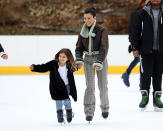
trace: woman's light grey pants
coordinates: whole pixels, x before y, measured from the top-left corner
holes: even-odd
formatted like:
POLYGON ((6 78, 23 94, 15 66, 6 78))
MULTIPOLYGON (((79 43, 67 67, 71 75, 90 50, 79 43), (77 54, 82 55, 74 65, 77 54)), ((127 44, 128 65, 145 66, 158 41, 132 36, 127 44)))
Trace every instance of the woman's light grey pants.
MULTIPOLYGON (((84 62, 84 69, 86 81, 86 87, 84 99, 84 111, 86 116, 94 116, 95 106, 95 101, 96 103, 95 96, 95 69, 93 68, 93 64, 96 59, 97 56, 91 56, 85 55, 84 62)), ((98 85, 99 90, 100 92, 100 97, 101 105, 100 105, 102 113, 103 112, 108 112, 109 108, 108 90, 107 83, 108 85, 107 75, 108 77, 108 67, 107 58, 106 58, 103 63, 103 69, 99 71, 97 71, 98 85)))

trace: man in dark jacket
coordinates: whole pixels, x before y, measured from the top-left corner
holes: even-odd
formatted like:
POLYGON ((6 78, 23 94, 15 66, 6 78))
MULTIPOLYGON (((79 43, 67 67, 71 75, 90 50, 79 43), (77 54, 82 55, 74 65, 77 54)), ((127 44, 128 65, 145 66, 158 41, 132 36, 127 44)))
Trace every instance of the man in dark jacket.
POLYGON ((4 59, 8 59, 8 56, 5 52, 4 54, 4 50, 2 46, 1 45, 0 43, 0 56, 4 59))
POLYGON ((151 2, 147 4, 144 8, 138 11, 137 15, 134 20, 135 21, 131 28, 132 32, 129 33, 129 39, 133 47, 133 55, 136 57, 140 55, 141 57, 141 76, 142 88, 141 86, 142 99, 139 105, 140 108, 144 109, 148 103, 149 99, 149 92, 151 80, 152 77, 153 91, 153 104, 156 110, 157 109, 163 109, 163 104, 160 98, 161 97, 162 89, 161 90, 162 82, 163 61, 163 37, 160 36, 163 35, 163 23, 162 19, 163 15, 163 5, 161 0, 151 0, 151 2))

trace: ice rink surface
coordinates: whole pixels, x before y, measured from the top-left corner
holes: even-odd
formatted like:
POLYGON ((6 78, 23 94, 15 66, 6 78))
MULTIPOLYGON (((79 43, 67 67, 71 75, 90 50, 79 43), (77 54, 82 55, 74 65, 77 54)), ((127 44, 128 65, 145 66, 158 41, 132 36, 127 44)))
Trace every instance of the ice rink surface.
POLYGON ((153 109, 152 100, 152 96, 150 93, 150 101, 146 111, 142 112, 138 107, 141 98, 139 90, 139 75, 131 75, 130 78, 131 85, 129 88, 125 87, 123 83, 120 75, 108 75, 109 100, 110 104, 110 108, 109 115, 108 119, 104 120, 101 115, 100 105, 99 98, 99 93, 97 85, 97 78, 96 81, 96 111, 93 120, 90 125, 86 122, 84 113, 83 108, 83 100, 85 87, 85 80, 84 75, 75 75, 76 82, 78 94, 78 101, 76 102, 72 101, 72 108, 75 115, 71 124, 59 125, 57 121, 56 114, 55 101, 51 100, 49 89, 49 75, 31 75, 27 76, 23 75, 13 76, 2 76, 1 74, 0 79, 0 131, 89 131, 140 131, 163 131, 163 112, 155 112, 153 109))

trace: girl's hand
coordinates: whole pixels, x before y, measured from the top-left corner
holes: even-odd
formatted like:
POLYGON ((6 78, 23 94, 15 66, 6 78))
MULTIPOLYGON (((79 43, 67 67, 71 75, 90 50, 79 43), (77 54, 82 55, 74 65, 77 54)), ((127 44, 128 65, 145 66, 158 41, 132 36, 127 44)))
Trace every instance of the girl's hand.
POLYGON ((7 54, 3 54, 5 55, 2 55, 2 58, 6 60, 8 59, 8 55, 7 54))
POLYGON ((100 67, 99 66, 95 66, 95 70, 98 71, 100 70, 100 67))
POLYGON ((29 67, 31 71, 34 70, 34 66, 33 65, 29 65, 31 66, 29 67))
POLYGON ((78 64, 77 66, 79 70, 80 69, 82 68, 82 64, 78 64))

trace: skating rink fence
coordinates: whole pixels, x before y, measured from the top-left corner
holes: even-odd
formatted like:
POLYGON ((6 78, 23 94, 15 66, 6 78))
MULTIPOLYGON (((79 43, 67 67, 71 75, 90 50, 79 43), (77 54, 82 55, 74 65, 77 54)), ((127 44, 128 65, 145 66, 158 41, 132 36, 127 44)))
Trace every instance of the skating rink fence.
MULTIPOLYGON (((45 63, 53 59, 54 59, 55 54, 62 48, 67 48, 71 49, 72 53, 75 54, 75 49, 76 43, 78 36, 76 35, 18 35, 20 36, 14 35, 15 36, 7 35, 5 36, 1 35, 0 38, 0 42, 2 45, 5 51, 8 55, 9 56, 8 60, 6 60, 0 59, 0 75, 8 75, 37 74, 39 73, 34 73, 29 70, 29 66, 32 64, 40 64, 45 63)), ((128 66, 130 62, 134 59, 133 55, 128 53, 128 47, 129 43, 128 39, 128 35, 109 35, 109 50, 108 55, 107 57, 109 66, 108 67, 108 73, 113 74, 120 74, 124 72, 128 66)), ((133 73, 139 73, 139 65, 134 68, 133 73)), ((74 74, 82 74, 84 73, 83 68, 79 70, 74 74)))

